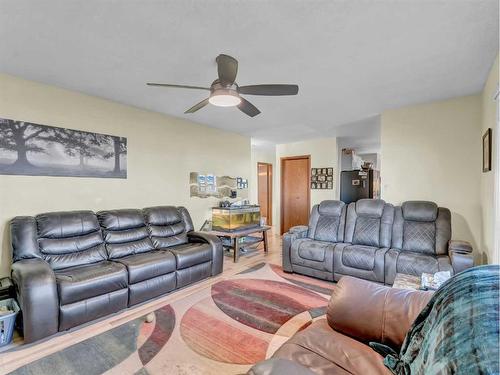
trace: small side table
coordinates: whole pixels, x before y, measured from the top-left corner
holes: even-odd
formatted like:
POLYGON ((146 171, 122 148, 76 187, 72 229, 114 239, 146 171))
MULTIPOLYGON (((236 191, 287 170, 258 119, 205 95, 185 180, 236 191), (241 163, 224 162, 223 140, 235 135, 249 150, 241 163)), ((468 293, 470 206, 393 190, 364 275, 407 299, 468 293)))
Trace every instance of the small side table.
POLYGON ((215 235, 219 237, 225 237, 230 239, 232 244, 231 248, 232 248, 234 252, 233 259, 235 263, 238 262, 239 258, 240 246, 239 239, 254 234, 261 233, 263 237, 258 237, 249 241, 244 242, 246 245, 260 243, 258 242, 263 242, 264 246, 264 252, 267 253, 268 251, 268 245, 267 232, 272 228, 269 226, 262 226, 246 229, 233 231, 231 232, 211 230, 206 231, 207 233, 215 235))

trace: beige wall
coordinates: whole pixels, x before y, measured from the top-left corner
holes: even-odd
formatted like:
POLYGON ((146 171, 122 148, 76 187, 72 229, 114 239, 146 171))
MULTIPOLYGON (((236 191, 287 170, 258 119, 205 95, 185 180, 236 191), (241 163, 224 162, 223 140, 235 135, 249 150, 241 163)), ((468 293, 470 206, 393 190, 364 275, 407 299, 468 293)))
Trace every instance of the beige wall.
MULTIPOLYGON (((281 157, 307 155, 311 155, 311 168, 330 167, 334 167, 334 176, 338 175, 336 171, 338 165, 337 160, 338 156, 337 149, 337 142, 336 138, 323 138, 299 142, 284 144, 279 144, 276 146, 275 181, 275 186, 273 199, 274 203, 274 223, 279 229, 280 221, 280 175, 281 177, 280 163, 281 157)), ((319 203, 324 200, 334 199, 338 199, 338 195, 336 189, 336 183, 334 180, 334 190, 319 190, 317 189, 311 190, 311 207, 315 204, 319 203)))
POLYGON ((128 141, 128 179, 118 179, 10 176, 0 176, 0 242, 2 246, 0 256, 0 276, 8 275, 11 261, 7 223, 14 215, 30 215, 47 211, 82 209, 139 208, 154 205, 184 205, 189 209, 197 229, 210 214, 209 208, 218 201, 214 198, 189 198, 189 171, 196 171, 250 178, 250 138, 214 129, 176 118, 127 106, 69 91, 0 74, 0 117, 127 137, 128 141))
POLYGON ((482 220, 483 224, 481 240, 482 247, 486 260, 490 263, 500 263, 498 251, 498 247, 495 252, 495 211, 494 206, 495 196, 494 192, 495 188, 495 177, 498 185, 499 174, 498 157, 498 146, 497 142, 499 129, 497 119, 497 108, 498 102, 493 99, 495 94, 498 89, 499 75, 499 61, 498 56, 492 68, 486 83, 481 97, 482 113, 482 134, 484 134, 488 128, 492 128, 493 142, 492 146, 493 154, 492 171, 481 174, 481 202, 482 220))
POLYGON ((382 149, 382 198, 395 205, 407 200, 431 200, 444 207, 448 207, 452 212, 452 222, 453 238, 467 240, 474 245, 477 260, 481 259, 483 251, 480 247, 482 224, 480 194, 481 162, 481 97, 476 95, 435 102, 386 111, 382 115, 381 141, 382 149))

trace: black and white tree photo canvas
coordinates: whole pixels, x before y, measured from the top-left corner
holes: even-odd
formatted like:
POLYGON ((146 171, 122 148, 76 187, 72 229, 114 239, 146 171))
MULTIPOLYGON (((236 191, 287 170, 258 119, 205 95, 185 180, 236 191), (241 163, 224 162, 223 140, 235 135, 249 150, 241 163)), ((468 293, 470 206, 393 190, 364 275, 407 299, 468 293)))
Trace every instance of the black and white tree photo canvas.
POLYGON ((111 178, 127 178, 127 139, 123 137, 107 135, 44 125, 22 121, 0 118, 0 174, 15 175, 52 176, 92 177, 111 178))

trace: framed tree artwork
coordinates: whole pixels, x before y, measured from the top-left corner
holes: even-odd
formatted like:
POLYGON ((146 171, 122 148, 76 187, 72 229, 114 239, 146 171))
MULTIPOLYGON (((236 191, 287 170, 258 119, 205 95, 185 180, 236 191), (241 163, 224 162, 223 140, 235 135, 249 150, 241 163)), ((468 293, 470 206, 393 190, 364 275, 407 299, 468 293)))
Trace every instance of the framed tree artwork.
POLYGON ((11 175, 91 177, 108 178, 127 178, 127 139, 122 137, 49 126, 40 124, 16 120, 0 118, 0 174, 11 175))
POLYGON ((483 172, 487 172, 491 171, 492 167, 491 165, 492 161, 492 129, 490 128, 489 127, 483 136, 482 140, 483 158, 483 172))

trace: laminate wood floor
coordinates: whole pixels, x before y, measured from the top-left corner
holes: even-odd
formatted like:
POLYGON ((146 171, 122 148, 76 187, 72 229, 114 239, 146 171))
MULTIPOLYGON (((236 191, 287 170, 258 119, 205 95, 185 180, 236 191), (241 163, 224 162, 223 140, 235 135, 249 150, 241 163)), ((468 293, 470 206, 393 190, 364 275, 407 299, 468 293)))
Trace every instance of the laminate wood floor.
POLYGON ((12 344, 0 349, 0 374, 6 374, 24 365, 75 344, 127 322, 152 312, 165 305, 186 297, 203 289, 211 287, 215 283, 221 281, 261 262, 269 262, 281 264, 281 237, 273 229, 269 234, 269 252, 265 254, 261 244, 258 252, 240 256, 239 263, 233 263, 232 256, 224 256, 224 270, 222 274, 200 282, 133 308, 121 312, 92 323, 53 336, 33 344, 24 345, 21 337, 17 336, 12 344))

